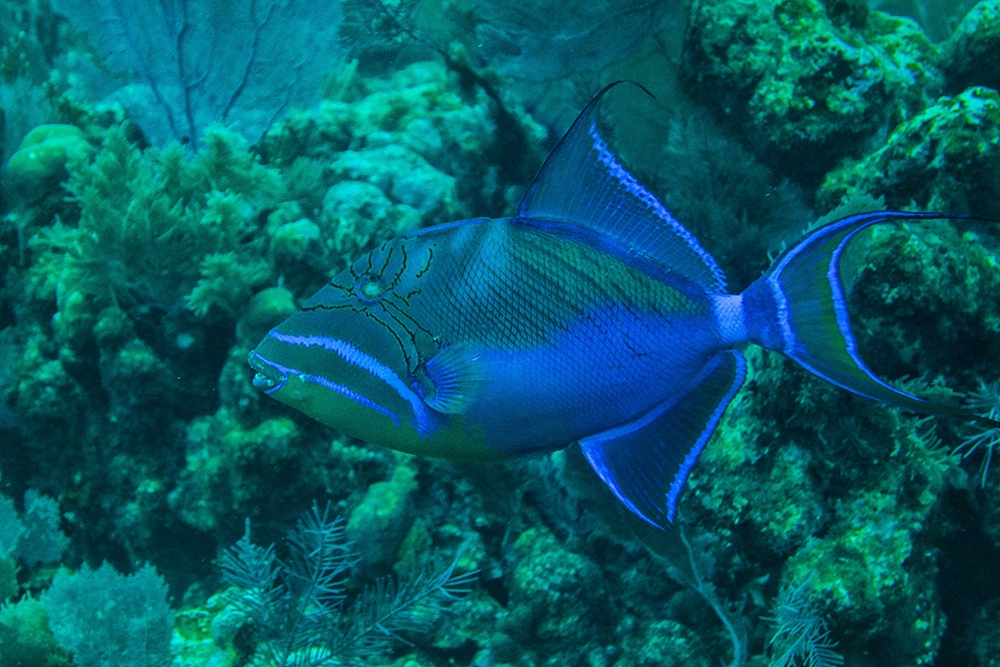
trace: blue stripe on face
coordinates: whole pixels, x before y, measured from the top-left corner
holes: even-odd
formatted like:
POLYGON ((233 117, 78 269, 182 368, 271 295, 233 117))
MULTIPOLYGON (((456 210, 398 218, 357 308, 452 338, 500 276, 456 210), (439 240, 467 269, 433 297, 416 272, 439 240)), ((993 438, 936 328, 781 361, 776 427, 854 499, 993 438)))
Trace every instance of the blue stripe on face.
MULTIPOLYGON (((397 374, 376 359, 343 340, 317 335, 297 335, 285 334, 272 330, 268 335, 275 340, 290 345, 308 348, 316 347, 335 353, 347 363, 364 370, 385 383, 395 391, 401 398, 409 403, 415 417, 417 433, 421 436, 426 436, 431 430, 432 419, 426 406, 417 394, 405 384, 397 374)), ((304 380, 312 382, 338 392, 369 407, 376 406, 378 410, 392 417, 398 425, 398 417, 379 405, 344 386, 322 377, 308 374, 302 374, 304 380)))
POLYGON ((279 372, 282 377, 279 383, 263 390, 267 394, 273 393, 284 387, 287 382, 286 378, 291 375, 299 377, 302 381, 318 385, 342 395, 365 407, 372 409, 392 419, 395 425, 399 426, 399 416, 377 403, 343 385, 331 381, 321 376, 301 372, 296 369, 284 366, 265 359, 255 352, 251 352, 251 359, 279 372))

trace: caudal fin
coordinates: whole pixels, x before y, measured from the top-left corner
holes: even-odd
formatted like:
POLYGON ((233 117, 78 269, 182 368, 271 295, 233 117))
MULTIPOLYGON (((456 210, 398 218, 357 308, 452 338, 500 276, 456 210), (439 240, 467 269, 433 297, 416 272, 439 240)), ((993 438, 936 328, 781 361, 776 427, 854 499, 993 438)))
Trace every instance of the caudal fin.
POLYGON ((857 233, 872 225, 889 222, 963 217, 941 213, 899 212, 887 211, 852 215, 815 229, 781 256, 768 272, 749 287, 743 296, 747 333, 753 343, 782 352, 816 375, 838 386, 861 395, 922 413, 955 417, 1000 426, 997 422, 953 407, 922 399, 892 387, 875 376, 859 357, 849 321, 841 275, 841 262, 845 248, 857 233))

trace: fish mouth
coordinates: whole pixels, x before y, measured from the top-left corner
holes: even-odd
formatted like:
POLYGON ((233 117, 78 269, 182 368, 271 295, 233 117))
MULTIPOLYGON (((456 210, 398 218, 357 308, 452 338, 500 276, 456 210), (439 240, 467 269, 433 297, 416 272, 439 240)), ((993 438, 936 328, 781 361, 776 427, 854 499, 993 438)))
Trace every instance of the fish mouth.
POLYGON ((269 362, 253 350, 248 354, 248 363, 255 372, 255 375, 252 381, 254 387, 263 391, 268 394, 278 391, 287 384, 287 374, 283 368, 269 362))

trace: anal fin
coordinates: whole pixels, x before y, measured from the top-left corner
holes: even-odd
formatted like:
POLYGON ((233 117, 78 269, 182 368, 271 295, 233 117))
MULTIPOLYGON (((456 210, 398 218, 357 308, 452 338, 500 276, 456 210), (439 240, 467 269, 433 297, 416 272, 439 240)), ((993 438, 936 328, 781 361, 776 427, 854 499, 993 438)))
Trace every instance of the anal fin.
POLYGON ((686 479, 729 404, 742 385, 746 374, 746 363, 739 351, 727 350, 712 358, 683 395, 672 397, 633 422, 580 440, 583 452, 597 474, 629 509, 650 524, 662 528, 674 518, 679 497, 686 479))

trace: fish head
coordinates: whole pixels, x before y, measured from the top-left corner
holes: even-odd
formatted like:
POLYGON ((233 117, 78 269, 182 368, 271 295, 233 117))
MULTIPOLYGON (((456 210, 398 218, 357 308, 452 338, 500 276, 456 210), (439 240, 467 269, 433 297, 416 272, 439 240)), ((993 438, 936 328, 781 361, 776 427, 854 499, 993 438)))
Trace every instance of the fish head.
POLYGON ((417 348, 429 345, 412 334, 416 328, 397 311, 415 278, 403 239, 397 239, 362 257, 304 302, 298 310, 268 333, 249 355, 249 363, 256 372, 253 384, 272 397, 354 437, 377 442, 397 440, 396 430, 428 429, 426 411, 412 385, 413 366, 420 354, 417 348))
POLYGON ((414 299, 431 274, 430 258, 434 247, 421 238, 403 238, 392 240, 358 260, 303 303, 300 309, 270 331, 249 354, 248 361, 255 372, 253 385, 274 398, 352 437, 406 452, 454 458, 480 458, 470 454, 468 432, 451 416, 431 408, 425 399, 434 392, 423 370, 426 360, 435 356, 440 348, 434 334, 421 324, 414 299))

